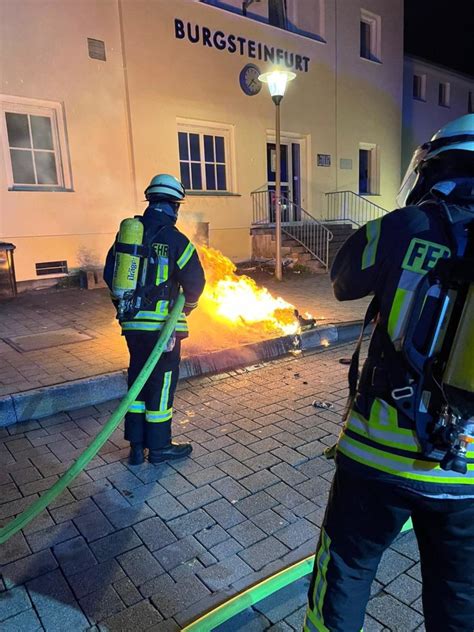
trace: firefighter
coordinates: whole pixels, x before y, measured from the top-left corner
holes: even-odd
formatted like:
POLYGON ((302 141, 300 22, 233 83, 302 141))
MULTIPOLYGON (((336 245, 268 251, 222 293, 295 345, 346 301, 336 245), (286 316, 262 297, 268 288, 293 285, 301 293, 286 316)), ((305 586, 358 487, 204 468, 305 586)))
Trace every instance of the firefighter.
MULTIPOLYGON (((442 462, 422 452, 409 402, 418 385, 405 364, 402 348, 411 306, 418 287, 439 260, 464 255, 474 220, 474 114, 468 114, 446 125, 415 153, 397 199, 400 208, 368 223, 347 240, 338 253, 330 273, 336 299, 343 301, 374 295, 365 323, 375 320, 375 327, 364 366, 359 377, 357 351, 349 373, 350 397, 336 451, 336 470, 318 544, 309 592, 304 632, 358 632, 362 630, 366 605, 381 556, 399 534, 403 525, 411 516, 420 551, 423 607, 427 632, 474 632, 474 449, 467 451, 467 473, 442 468, 442 462)), ((430 405, 428 398, 418 398, 412 410, 421 410, 430 405)), ((474 357, 465 366, 472 376, 474 357)))
MULTIPOLYGON (((128 377, 129 387, 133 384, 149 356, 178 294, 182 290, 185 296, 185 305, 167 349, 158 362, 137 399, 130 407, 125 418, 125 439, 130 442, 129 464, 136 465, 144 462, 144 450, 148 448, 148 461, 154 463, 187 457, 192 451, 191 443, 173 443, 171 436, 172 406, 179 372, 181 340, 189 335, 186 317, 196 306, 205 284, 204 272, 194 245, 176 228, 179 206, 185 199, 185 191, 180 181, 168 174, 161 174, 153 177, 145 192, 148 205, 143 215, 137 218, 143 225, 143 244, 134 250, 142 255, 143 260, 138 271, 139 281, 131 304, 140 306, 119 311, 119 320, 130 354, 128 377)), ((115 265, 117 252, 127 252, 126 246, 121 250, 117 240, 108 253, 104 273, 104 278, 114 298, 115 265)), ((113 299, 118 308, 119 302, 113 299)))

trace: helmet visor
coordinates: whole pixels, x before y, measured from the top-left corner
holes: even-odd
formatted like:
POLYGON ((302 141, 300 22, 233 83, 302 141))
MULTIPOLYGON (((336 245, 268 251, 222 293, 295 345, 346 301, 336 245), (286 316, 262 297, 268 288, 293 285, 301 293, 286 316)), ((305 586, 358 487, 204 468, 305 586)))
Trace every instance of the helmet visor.
POLYGON ((415 150, 400 187, 396 200, 398 208, 402 208, 406 206, 407 200, 410 194, 414 189, 418 179, 418 167, 428 154, 430 147, 428 143, 426 143, 415 150))

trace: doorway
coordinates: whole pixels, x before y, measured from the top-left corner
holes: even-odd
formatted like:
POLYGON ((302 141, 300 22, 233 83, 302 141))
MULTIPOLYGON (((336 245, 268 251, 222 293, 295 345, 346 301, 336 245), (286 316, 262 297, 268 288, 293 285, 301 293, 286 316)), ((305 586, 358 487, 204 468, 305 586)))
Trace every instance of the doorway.
MULTIPOLYGON (((301 146, 300 142, 286 140, 282 140, 280 150, 281 172, 282 219, 283 222, 296 221, 300 221, 301 187, 301 146)), ((267 185, 269 191, 274 192, 276 187, 276 144, 273 142, 267 142, 267 185)), ((270 221, 274 223, 275 219, 273 196, 270 196, 270 221)))

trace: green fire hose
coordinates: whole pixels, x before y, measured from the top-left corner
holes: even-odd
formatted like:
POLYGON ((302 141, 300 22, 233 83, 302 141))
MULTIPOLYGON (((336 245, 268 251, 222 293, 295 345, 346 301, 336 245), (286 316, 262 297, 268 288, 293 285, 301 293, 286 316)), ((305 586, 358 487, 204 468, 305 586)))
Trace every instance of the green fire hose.
MULTIPOLYGON (((263 580, 247 589, 204 614, 183 628, 181 632, 210 632, 248 608, 281 589, 296 581, 312 572, 315 556, 311 555, 263 580)), ((402 529, 402 533, 412 529, 412 523, 410 518, 402 529)))
POLYGON ((133 401, 135 400, 165 349, 169 339, 174 331, 178 319, 182 311, 185 302, 184 295, 180 294, 174 306, 154 348, 139 375, 115 411, 99 433, 69 469, 50 488, 25 510, 0 530, 0 544, 4 543, 33 520, 42 511, 63 491, 95 456, 119 424, 133 401))

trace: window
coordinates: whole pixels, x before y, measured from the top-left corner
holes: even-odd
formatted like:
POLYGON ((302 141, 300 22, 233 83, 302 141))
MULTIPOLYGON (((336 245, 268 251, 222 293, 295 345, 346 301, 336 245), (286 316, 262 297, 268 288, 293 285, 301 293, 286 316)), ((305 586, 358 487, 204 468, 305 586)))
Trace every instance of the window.
POLYGON ((361 143, 359 147, 359 195, 374 195, 378 194, 378 171, 377 149, 376 145, 361 143))
POLYGON ((281 29, 288 30, 323 42, 324 20, 324 0, 199 0, 202 2, 246 17, 257 21, 266 23, 281 29))
POLYGON ((361 8, 360 27, 360 57, 366 59, 373 61, 380 62, 381 58, 381 17, 362 9, 361 8))
POLYGON ((231 181, 231 175, 229 167, 231 130, 218 127, 205 127, 180 124, 178 128, 178 142, 181 180, 185 188, 192 191, 229 192, 232 190, 231 181))
POLYGON ((413 98, 417 100, 424 101, 426 100, 426 75, 419 75, 413 74, 413 98))
POLYGON ((439 82, 438 99, 438 104, 443 107, 450 107, 450 83, 446 82, 439 82))
POLYGON ((58 104, 14 97, 2 96, 0 100, 1 105, 3 146, 10 190, 64 190, 71 186, 70 173, 62 158, 66 153, 65 131, 61 106, 58 104))

